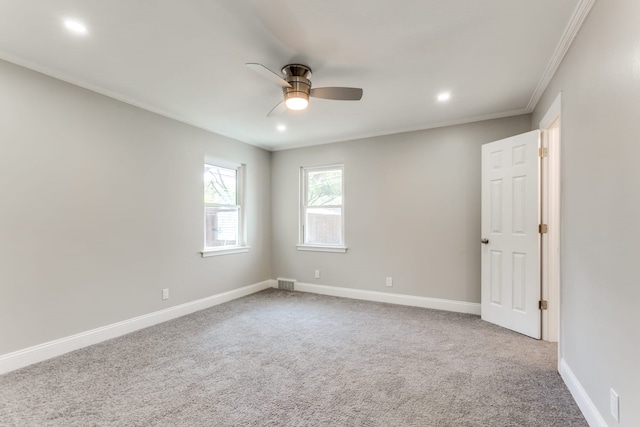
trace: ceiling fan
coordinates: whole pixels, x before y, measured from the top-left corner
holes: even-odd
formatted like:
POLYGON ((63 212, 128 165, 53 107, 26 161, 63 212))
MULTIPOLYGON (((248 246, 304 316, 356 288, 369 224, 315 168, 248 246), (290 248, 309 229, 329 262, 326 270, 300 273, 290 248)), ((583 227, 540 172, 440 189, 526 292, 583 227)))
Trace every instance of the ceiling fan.
POLYGON ((303 110, 308 107, 309 97, 313 97, 334 100, 347 100, 356 101, 362 99, 363 91, 361 88, 342 87, 329 87, 313 88, 310 80, 311 70, 308 66, 297 64, 288 64, 281 69, 283 76, 281 76, 262 65, 257 63, 246 63, 247 67, 282 87, 284 100, 274 107, 266 116, 272 116, 280 114, 288 109, 293 110, 303 110))

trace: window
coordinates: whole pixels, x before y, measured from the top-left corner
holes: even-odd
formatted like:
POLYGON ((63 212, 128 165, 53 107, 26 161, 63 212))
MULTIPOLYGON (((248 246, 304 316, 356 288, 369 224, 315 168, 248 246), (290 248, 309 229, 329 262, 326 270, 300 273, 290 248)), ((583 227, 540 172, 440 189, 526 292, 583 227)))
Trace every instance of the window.
POLYGON ((315 250, 337 252, 346 252, 344 244, 343 187, 343 166, 338 164, 333 166, 306 168, 301 168, 301 225, 299 250, 315 250))
POLYGON ((205 227, 203 256, 216 255, 224 253, 243 252, 249 249, 244 245, 243 220, 244 215, 242 203, 243 175, 244 168, 242 165, 234 168, 205 164, 204 169, 204 221, 205 227))

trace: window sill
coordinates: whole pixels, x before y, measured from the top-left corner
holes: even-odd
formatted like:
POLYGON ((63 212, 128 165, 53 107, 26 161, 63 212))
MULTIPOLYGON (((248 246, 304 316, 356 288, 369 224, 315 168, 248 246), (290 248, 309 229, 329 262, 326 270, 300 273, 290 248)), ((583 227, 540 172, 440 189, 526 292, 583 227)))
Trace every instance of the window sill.
POLYGON ((303 245, 299 244, 296 249, 299 251, 312 251, 323 252, 342 253, 346 253, 348 248, 340 246, 327 246, 307 245, 303 245))
POLYGON ((250 246, 238 246, 234 247, 219 249, 206 249, 200 252, 203 258, 207 257, 224 255, 231 254, 249 252, 250 246))

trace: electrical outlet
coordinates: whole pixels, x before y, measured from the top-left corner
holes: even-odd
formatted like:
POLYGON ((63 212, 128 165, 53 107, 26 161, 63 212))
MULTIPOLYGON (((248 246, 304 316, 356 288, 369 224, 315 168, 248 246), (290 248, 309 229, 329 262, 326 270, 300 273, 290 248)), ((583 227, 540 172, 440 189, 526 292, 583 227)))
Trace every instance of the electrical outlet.
POLYGON ((320 271, 321 270, 317 269, 315 271, 315 279, 319 279, 320 277, 320 271))
POLYGON ((168 300, 169 298, 169 290, 170 289, 166 288, 162 290, 162 300, 168 300))
POLYGON ((386 286, 388 287, 392 287, 393 285, 393 281, 392 277, 386 277, 386 286))
POLYGON ((619 397, 617 393, 611 387, 610 390, 610 412, 612 416, 615 420, 617 422, 619 422, 619 397))

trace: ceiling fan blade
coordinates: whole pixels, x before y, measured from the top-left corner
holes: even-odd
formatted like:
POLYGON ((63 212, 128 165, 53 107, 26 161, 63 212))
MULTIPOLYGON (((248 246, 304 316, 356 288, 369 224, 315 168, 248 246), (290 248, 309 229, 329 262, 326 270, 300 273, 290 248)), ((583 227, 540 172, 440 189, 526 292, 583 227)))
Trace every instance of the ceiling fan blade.
POLYGON ((310 92, 310 96, 318 98, 337 100, 359 100, 362 98, 363 92, 362 88, 339 87, 322 87, 320 88, 312 88, 310 92))
POLYGON ((246 63, 246 66, 269 80, 282 87, 291 87, 291 85, 283 79, 276 73, 270 70, 261 64, 257 63, 246 63))
POLYGON ((271 117, 280 115, 286 111, 287 109, 286 105, 285 104, 283 100, 282 102, 281 102, 271 109, 267 115, 267 117, 271 117))

